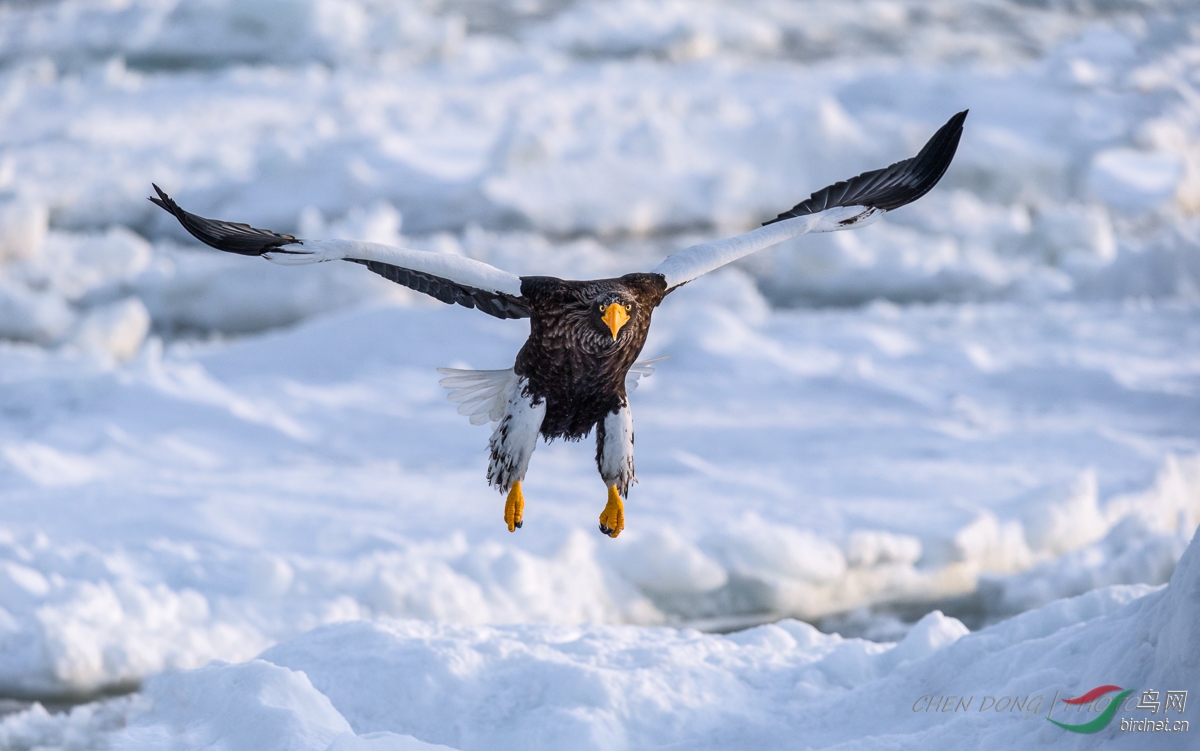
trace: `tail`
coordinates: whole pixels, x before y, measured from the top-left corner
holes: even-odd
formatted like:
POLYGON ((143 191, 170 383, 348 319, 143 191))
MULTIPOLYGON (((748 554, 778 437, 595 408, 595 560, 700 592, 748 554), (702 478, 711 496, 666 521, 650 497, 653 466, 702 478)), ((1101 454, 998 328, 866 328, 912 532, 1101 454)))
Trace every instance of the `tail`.
POLYGON ((508 390, 512 381, 516 379, 513 368, 501 370, 467 370, 447 368, 437 368, 438 372, 446 376, 439 381, 439 385, 451 391, 447 396, 448 400, 459 404, 458 412, 468 417, 472 425, 481 425, 487 422, 497 422, 503 417, 509 394, 508 390))

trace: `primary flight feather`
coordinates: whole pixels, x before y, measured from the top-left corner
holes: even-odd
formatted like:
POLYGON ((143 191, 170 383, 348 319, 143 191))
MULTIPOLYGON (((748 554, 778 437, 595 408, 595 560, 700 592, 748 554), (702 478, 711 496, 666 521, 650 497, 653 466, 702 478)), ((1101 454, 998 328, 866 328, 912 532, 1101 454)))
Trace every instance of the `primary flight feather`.
POLYGON ((504 519, 511 532, 523 525, 524 498, 521 488, 538 437, 579 439, 597 430, 597 465, 609 495, 599 520, 601 532, 615 538, 624 528, 624 499, 634 478, 633 425, 627 397, 639 377, 653 372, 652 361, 635 362, 647 338, 653 311, 671 291, 702 275, 759 250, 803 234, 857 228, 878 220, 886 213, 916 200, 935 187, 954 157, 967 111, 954 115, 914 157, 828 186, 759 228, 735 237, 696 245, 674 253, 649 272, 628 274, 619 278, 581 281, 535 276, 519 277, 474 259, 347 240, 305 240, 241 224, 203 218, 185 211, 155 184, 151 201, 175 216, 184 228, 201 242, 223 251, 262 257, 279 264, 295 265, 336 260, 353 261, 392 281, 442 301, 476 309, 498 318, 531 318, 530 334, 510 369, 486 371, 440 369, 451 399, 474 424, 496 423, 490 441, 489 483, 506 496, 504 519))

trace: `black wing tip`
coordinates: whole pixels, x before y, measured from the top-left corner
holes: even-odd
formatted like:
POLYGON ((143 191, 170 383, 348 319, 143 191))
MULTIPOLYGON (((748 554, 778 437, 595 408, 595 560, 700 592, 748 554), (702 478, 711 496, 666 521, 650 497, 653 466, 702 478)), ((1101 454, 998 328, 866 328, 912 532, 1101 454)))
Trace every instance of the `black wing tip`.
POLYGON ((243 255, 259 256, 283 245, 302 243, 293 236, 254 228, 246 224, 207 219, 184 210, 156 184, 151 184, 158 196, 149 196, 148 200, 173 215, 183 228, 199 241, 216 249, 243 255))
POLYGON ((156 184, 152 182, 152 187, 158 196, 149 196, 148 200, 161 208, 178 217, 179 206, 156 184))
POLYGON ((876 170, 834 184, 812 194, 809 199, 765 222, 763 226, 841 206, 861 205, 890 211, 912 202, 926 194, 938 183, 955 156, 965 121, 969 113, 969 108, 955 114, 933 134, 915 157, 901 161, 881 170, 876 170), (890 180, 883 180, 883 184, 867 188, 868 184, 877 182, 877 175, 895 171, 890 180), (846 198, 830 202, 830 193, 839 189, 846 198), (904 177, 912 178, 912 182, 896 180, 904 177))
POLYGON ((919 153, 917 159, 927 156, 927 151, 949 144, 949 151, 944 160, 947 166, 954 155, 969 109, 954 114, 929 140, 919 153))
POLYGON ((939 128, 929 140, 926 145, 927 147, 947 137, 961 134, 966 119, 969 113, 969 108, 952 115, 944 125, 939 128))
POLYGON ((185 218, 188 214, 163 190, 156 184, 152 182, 152 187, 157 195, 148 197, 148 200, 174 216, 185 228, 189 229, 185 218))

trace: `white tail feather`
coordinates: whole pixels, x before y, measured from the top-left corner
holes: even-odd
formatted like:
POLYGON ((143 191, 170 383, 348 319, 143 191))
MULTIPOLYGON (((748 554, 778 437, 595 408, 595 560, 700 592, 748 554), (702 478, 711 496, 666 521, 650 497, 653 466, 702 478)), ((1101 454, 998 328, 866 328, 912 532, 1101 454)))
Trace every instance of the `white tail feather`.
MULTIPOLYGON (((446 368, 437 368, 438 372, 446 376, 439 380, 439 385, 449 390, 448 400, 459 405, 457 409, 458 413, 468 417, 473 425, 497 422, 503 417, 510 383, 517 378, 512 368, 501 370, 473 370, 446 368)), ((666 359, 666 356, 634 363, 628 371, 625 382, 627 394, 636 390, 639 378, 647 377, 655 371, 654 364, 666 359)))
POLYGON ((636 362, 632 365, 627 373, 625 382, 626 392, 631 393, 636 390, 640 378, 649 376, 654 373, 655 369, 653 364, 665 360, 669 356, 663 356, 657 358, 636 362))
POLYGON ((512 368, 501 370, 470 370, 446 368, 438 368, 438 372, 446 376, 439 381, 440 385, 450 390, 447 397, 449 401, 459 404, 458 413, 469 417, 470 422, 475 425, 480 425, 490 422, 497 422, 503 417, 509 383, 516 377, 512 368))

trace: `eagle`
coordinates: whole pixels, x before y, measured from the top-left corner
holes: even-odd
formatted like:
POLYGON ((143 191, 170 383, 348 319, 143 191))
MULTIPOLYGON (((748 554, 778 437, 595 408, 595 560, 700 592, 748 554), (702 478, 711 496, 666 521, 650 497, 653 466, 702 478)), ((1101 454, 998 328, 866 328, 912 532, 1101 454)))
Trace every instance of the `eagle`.
POLYGON ((674 253, 648 272, 594 280, 568 280, 545 276, 517 276, 474 259, 349 240, 305 240, 239 223, 207 219, 185 211, 155 184, 152 202, 173 215, 191 235, 213 248, 289 266, 339 260, 357 263, 389 280, 449 304, 462 305, 501 319, 530 318, 530 333, 510 369, 485 371, 439 369, 450 397, 474 424, 493 423, 487 481, 505 497, 504 520, 510 532, 522 527, 525 501, 521 488, 538 438, 580 440, 596 429, 598 471, 607 489, 607 502, 599 517, 599 531, 615 539, 624 528, 624 501, 635 478, 633 420, 627 396, 638 376, 652 373, 652 361, 636 362, 648 335, 653 312, 672 291, 698 277, 752 253, 806 233, 837 231, 862 227, 926 194, 939 182, 956 153, 967 111, 952 116, 914 157, 830 185, 755 229, 734 237, 695 245, 674 253))

